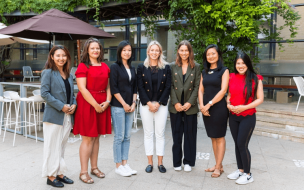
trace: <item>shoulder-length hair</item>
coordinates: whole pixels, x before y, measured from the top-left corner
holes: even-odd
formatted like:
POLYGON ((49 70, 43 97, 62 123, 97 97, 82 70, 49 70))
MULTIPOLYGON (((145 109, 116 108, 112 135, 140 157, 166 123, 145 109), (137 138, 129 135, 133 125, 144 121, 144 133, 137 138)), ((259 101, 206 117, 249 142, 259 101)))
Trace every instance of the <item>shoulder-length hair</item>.
POLYGON ((131 56, 127 61, 128 66, 130 67, 131 65, 132 60, 133 52, 132 46, 129 41, 125 40, 124 40, 120 42, 117 48, 117 59, 116 63, 119 65, 123 64, 121 54, 122 51, 125 46, 130 45, 131 47, 131 56))
POLYGON ((188 63, 189 63, 191 68, 194 68, 195 66, 194 58, 194 54, 193 49, 189 41, 185 40, 184 40, 180 42, 177 48, 177 53, 175 64, 179 66, 180 68, 182 65, 182 60, 178 53, 178 51, 182 45, 188 46, 187 47, 189 52, 188 63))
POLYGON ((82 50, 80 61, 85 64, 88 68, 92 65, 89 54, 88 51, 89 53, 89 48, 90 44, 96 42, 94 43, 98 43, 100 50, 100 54, 98 58, 97 59, 98 63, 99 63, 103 62, 104 52, 103 48, 101 44, 98 39, 94 38, 89 38, 85 43, 83 47, 83 52, 82 50))
POLYGON ((68 50, 65 46, 58 45, 54 45, 56 46, 53 46, 49 53, 48 58, 47 64, 46 64, 45 68, 48 69, 52 69, 54 71, 58 71, 58 68, 55 63, 53 59, 54 57, 55 52, 58 50, 63 50, 65 53, 67 57, 67 61, 64 65, 63 67, 63 71, 66 77, 68 78, 70 76, 70 72, 71 58, 70 54, 68 50))
POLYGON ((250 58, 246 53, 242 52, 240 53, 238 53, 234 61, 234 73, 237 74, 238 74, 238 72, 236 68, 236 64, 238 59, 242 59, 246 66, 247 66, 247 70, 245 74, 245 85, 243 93, 244 93, 245 100, 245 104, 247 104, 249 100, 249 99, 252 95, 252 91, 253 91, 252 87, 252 83, 253 81, 255 82, 254 91, 254 99, 256 99, 257 89, 258 84, 258 80, 257 75, 253 67, 252 62, 250 58))
POLYGON ((158 58, 158 68, 163 69, 164 69, 166 64, 168 64, 165 60, 165 55, 164 57, 163 52, 161 44, 157 41, 151 41, 148 46, 147 51, 147 56, 144 62, 144 65, 147 69, 150 65, 150 57, 148 53, 153 45, 157 45, 159 47, 160 53, 159 57, 158 58))
POLYGON ((213 48, 217 51, 218 55, 217 70, 221 70, 224 64, 223 62, 222 53, 217 45, 213 44, 211 44, 207 46, 203 54, 203 63, 206 74, 209 70, 211 65, 207 60, 207 51, 212 48, 213 48))

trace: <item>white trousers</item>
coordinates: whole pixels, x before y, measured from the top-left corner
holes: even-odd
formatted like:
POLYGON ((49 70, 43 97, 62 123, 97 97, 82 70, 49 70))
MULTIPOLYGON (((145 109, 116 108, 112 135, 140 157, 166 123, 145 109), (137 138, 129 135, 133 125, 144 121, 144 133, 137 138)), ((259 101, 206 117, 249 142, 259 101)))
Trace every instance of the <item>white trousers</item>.
POLYGON ((44 147, 43 165, 42 172, 42 177, 52 176, 57 177, 55 176, 59 175, 63 174, 67 172, 67 167, 64 160, 64 154, 68 138, 72 127, 71 122, 71 116, 67 114, 65 114, 63 125, 59 125, 47 122, 43 122, 44 147))
POLYGON ((164 106, 162 105, 160 106, 158 111, 155 113, 149 111, 149 106, 147 105, 143 106, 141 103, 140 108, 140 113, 142 121, 144 132, 144 139, 145 151, 147 156, 153 155, 154 151, 154 134, 155 132, 156 146, 156 155, 159 156, 164 156, 165 138, 165 128, 167 120, 168 110, 168 106, 164 106), (155 126, 154 128, 154 124, 153 119, 155 122, 155 126))

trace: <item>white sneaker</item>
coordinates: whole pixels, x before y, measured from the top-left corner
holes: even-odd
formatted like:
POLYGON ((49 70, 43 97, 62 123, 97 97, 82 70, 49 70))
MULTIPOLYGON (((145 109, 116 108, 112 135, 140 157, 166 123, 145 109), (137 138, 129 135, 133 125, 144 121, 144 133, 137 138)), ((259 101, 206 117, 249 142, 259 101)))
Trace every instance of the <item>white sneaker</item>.
POLYGON ((184 171, 187 172, 191 172, 192 169, 190 165, 189 164, 185 164, 187 165, 184 165, 184 171))
POLYGON ((249 176, 247 173, 244 173, 243 175, 239 177, 240 178, 236 180, 236 183, 239 184, 243 185, 253 182, 254 180, 251 173, 250 174, 249 176))
POLYGON ((133 175, 136 175, 137 173, 137 171, 130 168, 129 164, 125 164, 127 165, 124 165, 124 167, 127 171, 133 175))
POLYGON ((243 175, 243 172, 239 171, 241 170, 237 170, 227 176, 228 179, 235 180, 239 178, 239 177, 243 175))
POLYGON ((120 165, 119 167, 115 169, 115 172, 120 175, 126 177, 133 175, 128 171, 126 170, 124 166, 120 165))
POLYGON ((181 171, 182 169, 182 167, 180 166, 178 167, 174 167, 174 170, 177 171, 181 171))

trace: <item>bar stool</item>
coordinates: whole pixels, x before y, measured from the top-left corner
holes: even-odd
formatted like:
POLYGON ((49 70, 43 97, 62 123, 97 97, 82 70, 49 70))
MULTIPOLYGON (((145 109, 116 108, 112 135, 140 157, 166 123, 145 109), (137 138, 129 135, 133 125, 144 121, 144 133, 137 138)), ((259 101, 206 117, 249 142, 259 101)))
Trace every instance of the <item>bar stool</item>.
MULTIPOLYGON (((31 98, 22 98, 17 94, 19 93, 9 93, 11 100, 15 100, 16 119, 14 135, 13 146, 15 145, 15 141, 17 128, 21 128, 24 127, 25 129, 25 136, 27 139, 27 126, 29 129, 30 132, 30 127, 33 126, 35 127, 35 131, 36 141, 37 143, 37 137, 36 118, 34 100, 31 98), (19 123, 19 115, 20 105, 22 102, 25 103, 24 110, 24 121, 20 121, 19 123), (26 107, 27 105, 28 109, 29 120, 27 122, 26 118, 27 114, 26 107), (34 117, 34 121, 33 123, 29 122, 31 121, 31 115, 35 116, 34 117)), ((6 127, 4 132, 3 143, 5 139, 6 129, 6 127)), ((21 113, 20 114, 21 116, 21 113)))
POLYGON ((39 131, 41 131, 41 124, 42 126, 41 115, 40 110, 42 106, 43 103, 45 106, 45 100, 41 97, 41 93, 40 89, 37 89, 32 92, 34 96, 28 97, 32 99, 33 99, 35 104, 38 111, 36 113, 37 122, 36 125, 38 125, 39 131))
POLYGON ((139 112, 140 102, 139 95, 137 95, 136 104, 136 108, 135 108, 133 121, 135 128, 135 132, 138 131, 137 124, 137 120, 141 120, 141 118, 142 117, 138 116, 139 112))
MULTIPOLYGON (((2 97, 1 95, 0 97, 0 101, 2 104, 0 120, 0 136, 2 132, 2 127, 4 127, 10 125, 10 129, 12 124, 11 119, 11 103, 15 101, 13 100, 7 99, 2 97), (6 107, 5 111, 6 115, 6 120, 4 117, 4 107, 6 107), (7 108, 8 106, 9 103, 9 109, 7 108), (10 121, 9 119, 10 117, 10 121)), ((8 93, 4 92, 5 95, 8 95, 6 94, 8 93)))

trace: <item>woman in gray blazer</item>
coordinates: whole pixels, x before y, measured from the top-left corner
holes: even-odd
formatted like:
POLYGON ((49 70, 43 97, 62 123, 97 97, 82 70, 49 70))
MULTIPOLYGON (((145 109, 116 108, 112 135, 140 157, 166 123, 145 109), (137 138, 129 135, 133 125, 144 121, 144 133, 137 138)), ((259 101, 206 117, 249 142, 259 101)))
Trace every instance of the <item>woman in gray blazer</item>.
POLYGON ((54 46, 51 50, 48 56, 48 63, 45 70, 42 72, 41 85, 41 96, 46 102, 46 104, 43 119, 44 151, 44 157, 42 173, 42 177, 47 177, 47 184, 56 187, 64 187, 63 183, 72 184, 74 181, 63 175, 67 170, 67 168, 64 159, 64 153, 70 131, 71 131, 73 121, 73 115, 75 111, 77 103, 74 94, 74 89, 73 78, 70 74, 70 69, 71 58, 68 50, 63 46, 54 46))

